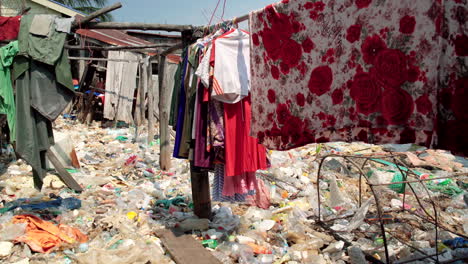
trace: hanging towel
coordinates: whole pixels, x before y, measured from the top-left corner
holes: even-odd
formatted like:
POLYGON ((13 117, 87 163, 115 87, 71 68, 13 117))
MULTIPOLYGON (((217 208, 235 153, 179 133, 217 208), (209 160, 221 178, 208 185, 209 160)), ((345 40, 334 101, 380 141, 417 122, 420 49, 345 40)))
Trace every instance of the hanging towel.
POLYGON ((50 15, 35 15, 32 22, 29 31, 32 35, 33 34, 40 36, 44 36, 48 37, 51 32, 51 28, 53 23, 54 23, 56 16, 50 15))

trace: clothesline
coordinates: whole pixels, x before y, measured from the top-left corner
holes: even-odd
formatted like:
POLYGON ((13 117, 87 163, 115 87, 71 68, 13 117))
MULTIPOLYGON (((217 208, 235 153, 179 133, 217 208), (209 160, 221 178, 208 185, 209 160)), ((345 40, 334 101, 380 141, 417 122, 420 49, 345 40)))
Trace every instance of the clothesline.
POLYGON ((168 44, 153 44, 151 45, 131 46, 111 46, 107 47, 95 46, 78 46, 64 45, 65 49, 74 50, 90 50, 88 49, 95 50, 103 51, 114 50, 125 50, 146 49, 152 49, 165 47, 169 47, 172 45, 168 44))
MULTIPOLYGON (((230 20, 224 21, 214 25, 208 26, 210 25, 199 27, 194 31, 200 31, 202 32, 206 30, 207 29, 219 27, 228 22, 231 22, 235 24, 248 20, 249 16, 249 14, 246 14, 239 17, 236 17, 230 20)), ((160 55, 165 56, 175 51, 176 50, 183 48, 183 44, 181 43, 179 43, 175 45, 160 53, 160 55)))
POLYGON ((199 28, 203 30, 213 28, 219 27, 228 22, 233 22, 231 23, 236 24, 245 21, 249 19, 249 14, 246 14, 239 17, 234 17, 233 19, 221 22, 217 24, 213 25, 209 25, 199 28))
MULTIPOLYGON (((144 61, 142 60, 135 60, 117 59, 102 58, 84 57, 68 57, 69 60, 81 60, 98 61, 108 61, 125 62, 135 62, 140 63, 144 61)), ((155 62, 158 60, 151 60, 151 62, 155 62)))

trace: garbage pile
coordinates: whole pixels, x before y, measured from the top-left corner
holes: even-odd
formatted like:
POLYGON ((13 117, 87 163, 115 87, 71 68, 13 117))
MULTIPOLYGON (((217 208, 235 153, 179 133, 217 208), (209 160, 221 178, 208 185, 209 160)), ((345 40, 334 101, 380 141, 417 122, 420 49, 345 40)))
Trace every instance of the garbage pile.
POLYGON ((147 134, 132 127, 118 125, 105 129, 96 124, 86 126, 68 118, 56 120, 55 131, 66 135, 67 148, 73 148, 79 162, 79 166, 63 157, 64 162, 68 162, 68 170, 85 191, 78 194, 65 186, 53 169, 47 174, 41 192, 34 189, 31 168, 21 160, 14 160, 11 149, 4 148, 2 174, 0 178, 0 263, 175 263, 173 254, 157 234, 157 230, 165 228, 181 234, 189 234, 221 263, 256 263, 260 264, 299 263, 387 263, 432 263, 447 261, 462 263, 468 258, 468 199, 467 190, 468 160, 443 151, 429 150, 411 145, 387 145, 379 146, 360 143, 341 143, 313 144, 286 152, 270 151, 268 155, 271 166, 267 171, 257 171, 257 177, 263 184, 263 189, 254 200, 262 200, 258 208, 252 200, 244 203, 213 202, 212 219, 199 219, 194 215, 191 194, 189 165, 186 161, 173 159, 171 171, 161 171, 159 167, 159 139, 147 143, 147 134))

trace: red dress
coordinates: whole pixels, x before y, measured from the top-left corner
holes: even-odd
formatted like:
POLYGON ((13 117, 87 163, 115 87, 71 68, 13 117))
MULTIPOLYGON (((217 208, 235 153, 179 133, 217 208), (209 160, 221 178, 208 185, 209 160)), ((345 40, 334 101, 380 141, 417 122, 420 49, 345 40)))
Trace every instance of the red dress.
POLYGON ((225 132, 225 177, 241 175, 248 172, 254 172, 260 169, 266 169, 266 151, 265 147, 259 144, 257 139, 250 136, 251 106, 250 96, 247 96, 239 102, 234 104, 224 104, 225 132))

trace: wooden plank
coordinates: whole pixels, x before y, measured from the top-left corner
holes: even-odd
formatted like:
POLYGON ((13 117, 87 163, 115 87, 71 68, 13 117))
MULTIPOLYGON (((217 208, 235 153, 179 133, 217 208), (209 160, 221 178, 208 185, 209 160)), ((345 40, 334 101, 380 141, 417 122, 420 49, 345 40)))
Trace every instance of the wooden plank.
POLYGON ((52 164, 59 175, 60 179, 70 188, 74 190, 79 192, 83 191, 82 187, 78 184, 72 176, 65 168, 60 162, 53 152, 49 150, 48 150, 46 154, 47 157, 52 164))
POLYGON ((160 229, 155 232, 156 234, 161 240, 164 246, 177 264, 221 264, 221 262, 217 259, 197 241, 190 235, 186 235, 176 236, 171 230, 165 229, 160 229))
POLYGON ((166 56, 159 56, 159 69, 158 73, 159 89, 159 119, 160 141, 160 166, 161 170, 167 170, 171 168, 170 138, 169 133, 169 113, 165 110, 167 109, 166 105, 170 102, 168 99, 167 91, 164 86, 164 75, 166 56))

